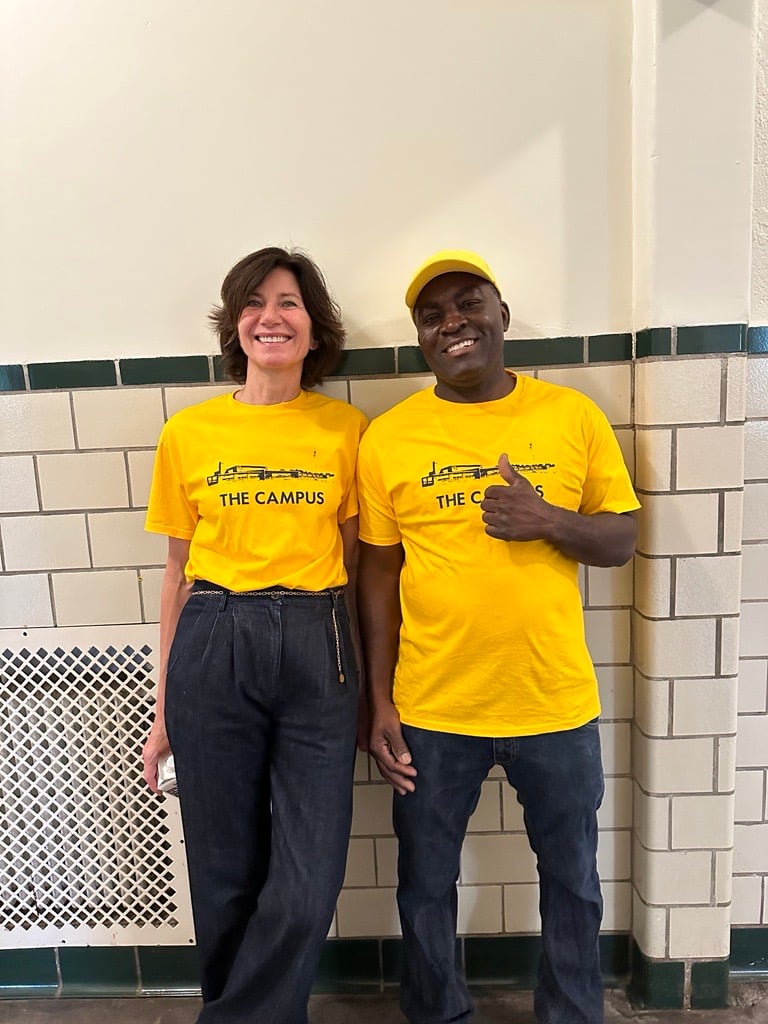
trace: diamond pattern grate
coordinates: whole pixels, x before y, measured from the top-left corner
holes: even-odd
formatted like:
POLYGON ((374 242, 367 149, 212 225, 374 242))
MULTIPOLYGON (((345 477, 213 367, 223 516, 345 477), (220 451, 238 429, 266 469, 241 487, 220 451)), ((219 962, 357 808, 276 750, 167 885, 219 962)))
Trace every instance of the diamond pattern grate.
POLYGON ((0 934, 91 932, 118 942, 121 933, 142 931, 142 941, 152 943, 157 929, 186 930, 189 916, 186 878, 179 884, 179 836, 172 817, 178 813, 174 802, 151 795, 140 775, 140 750, 151 720, 154 689, 150 645, 124 643, 99 646, 27 646, 0 649, 0 904, 0 934))

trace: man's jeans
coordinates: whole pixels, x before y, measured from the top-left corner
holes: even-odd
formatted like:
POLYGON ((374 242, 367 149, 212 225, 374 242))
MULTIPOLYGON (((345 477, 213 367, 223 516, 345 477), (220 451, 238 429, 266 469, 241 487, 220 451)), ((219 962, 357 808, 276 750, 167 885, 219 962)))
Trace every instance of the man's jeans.
POLYGON ((209 584, 196 583, 179 621, 169 660, 165 717, 177 771, 204 1001, 198 1024, 305 1024, 311 985, 343 879, 350 826, 358 696, 358 680, 346 609, 340 592, 306 596, 268 590, 256 595, 231 594, 209 584))
POLYGON ((394 795, 394 827, 399 840, 399 875, 398 902, 403 934, 402 1009, 413 1024, 469 1020, 474 1005, 455 957, 457 890, 461 848, 469 819, 477 804, 483 781, 494 764, 502 766, 521 803, 530 844, 536 855, 539 875, 543 949, 533 1007, 540 1024, 599 1024, 603 1019, 603 993, 598 947, 602 902, 596 866, 597 830, 596 813, 604 793, 598 725, 596 721, 570 731, 514 738, 479 738, 424 730, 403 725, 403 733, 417 771, 414 794, 394 795))

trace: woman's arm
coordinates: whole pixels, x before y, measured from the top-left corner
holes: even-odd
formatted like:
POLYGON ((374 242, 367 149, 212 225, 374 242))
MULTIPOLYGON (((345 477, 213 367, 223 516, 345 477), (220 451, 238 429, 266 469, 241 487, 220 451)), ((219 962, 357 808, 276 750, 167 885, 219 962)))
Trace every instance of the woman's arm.
POLYGON ((368 750, 369 719, 368 705, 364 674, 357 609, 357 579, 359 546, 358 541, 358 532, 359 516, 352 516, 339 526, 343 547, 343 559, 348 579, 345 589, 346 602, 352 630, 353 641, 360 679, 358 727, 357 743, 358 749, 364 751, 368 750))
POLYGON ((188 560, 190 541, 169 537, 167 558, 162 585, 160 603, 160 640, 157 696, 155 716, 150 732, 143 748, 144 778, 152 790, 157 793, 157 776, 158 762, 171 752, 166 732, 164 716, 166 673, 170 648, 181 612, 188 598, 191 586, 186 579, 184 571, 188 560))

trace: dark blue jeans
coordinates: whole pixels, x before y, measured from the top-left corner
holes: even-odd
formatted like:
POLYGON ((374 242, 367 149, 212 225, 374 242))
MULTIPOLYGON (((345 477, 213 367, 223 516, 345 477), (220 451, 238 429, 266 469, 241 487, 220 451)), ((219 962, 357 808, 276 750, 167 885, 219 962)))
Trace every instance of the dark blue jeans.
POLYGON ((271 590, 244 596, 197 582, 180 618, 169 658, 166 700, 166 722, 177 771, 204 1003, 198 1024, 306 1024, 311 985, 343 879, 350 827, 358 697, 358 678, 346 609, 340 592, 307 595, 271 590))
POLYGON ((469 819, 479 800, 481 785, 493 765, 501 765, 523 808, 528 839, 536 855, 539 876, 542 952, 533 1009, 540 1024, 599 1024, 603 1019, 603 993, 598 946, 602 901, 596 865, 597 814, 604 788, 598 726, 596 721, 570 731, 513 738, 477 738, 402 726, 417 772, 415 793, 394 797, 393 823, 399 840, 399 883, 397 896, 403 934, 401 1009, 413 1024, 469 1020, 475 1009, 463 974, 456 963, 457 882, 462 845, 469 819))

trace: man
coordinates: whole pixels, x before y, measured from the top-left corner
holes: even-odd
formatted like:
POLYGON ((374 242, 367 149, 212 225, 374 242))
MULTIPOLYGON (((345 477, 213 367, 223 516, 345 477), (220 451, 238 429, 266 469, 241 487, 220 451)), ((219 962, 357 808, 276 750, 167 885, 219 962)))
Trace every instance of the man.
POLYGON ((436 386, 412 396, 375 420, 363 438, 359 455, 361 511, 360 611, 372 716, 370 750, 394 792, 393 821, 399 841, 398 900, 403 936, 402 1009, 413 1024, 469 1020, 474 1006, 455 957, 457 882, 463 838, 491 767, 501 764, 523 807, 527 833, 538 862, 543 949, 534 1001, 537 1020, 551 1024, 595 1024, 602 1020, 603 995, 598 952, 602 902, 596 867, 597 813, 603 792, 597 683, 584 638, 577 565, 618 566, 628 561, 635 547, 637 501, 611 427, 596 405, 578 392, 504 370, 503 346, 510 315, 490 268, 477 254, 450 249, 430 257, 416 272, 405 294, 425 360, 436 377, 436 386))

